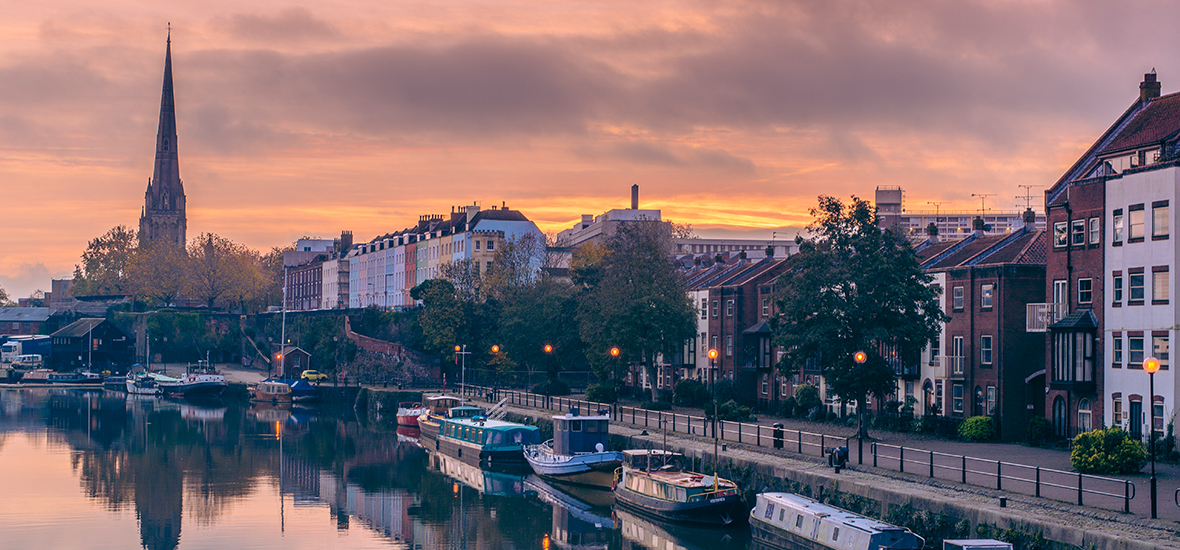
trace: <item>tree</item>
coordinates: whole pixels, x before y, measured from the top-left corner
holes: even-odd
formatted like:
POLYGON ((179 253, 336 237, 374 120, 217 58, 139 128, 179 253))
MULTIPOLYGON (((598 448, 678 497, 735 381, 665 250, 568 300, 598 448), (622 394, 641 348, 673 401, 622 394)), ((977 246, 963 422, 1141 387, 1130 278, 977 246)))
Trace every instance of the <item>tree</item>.
POLYGON ((444 264, 440 267, 440 277, 452 283, 459 299, 472 302, 481 301, 486 297, 486 281, 482 274, 477 260, 464 259, 444 264))
POLYGON ((75 295, 124 295, 130 292, 128 277, 128 267, 138 245, 137 233, 129 227, 120 225, 111 229, 101 236, 90 241, 81 258, 83 264, 75 267, 73 291, 75 295))
POLYGON ((128 264, 128 288, 134 295, 152 300, 165 307, 173 304, 186 287, 188 274, 186 250, 175 243, 164 240, 156 240, 142 243, 128 264))
POLYGON ((525 233, 505 241, 496 252, 491 265, 484 277, 486 290, 489 295, 501 300, 515 290, 532 286, 538 279, 539 273, 546 260, 546 245, 544 236, 539 233, 525 233))
MULTIPOLYGON (((602 263, 596 265, 586 262, 576 269, 578 280, 586 286, 578 312, 580 332, 588 347, 587 356, 603 379, 614 363, 605 352, 613 346, 619 347, 624 358, 636 360, 646 368, 648 380, 656 380, 656 362, 661 354, 670 355, 681 348, 696 331, 696 311, 688 296, 686 287, 676 267, 670 260, 672 247, 670 226, 657 221, 635 221, 620 225, 607 242, 604 254, 587 253, 585 259, 595 259, 602 263)), ((651 383, 652 401, 658 401, 657 384, 651 383)))
POLYGON ((816 220, 808 229, 812 238, 797 237, 801 252, 791 258, 787 272, 778 279, 779 314, 775 322, 775 341, 785 352, 779 367, 784 375, 791 375, 810 361, 820 361, 827 383, 842 400, 858 400, 859 436, 867 437, 864 420, 866 398, 871 394, 880 397, 894 393, 896 373, 885 357, 906 363, 918 361, 922 350, 938 331, 939 323, 948 320, 939 307, 939 289, 931 285, 932 279, 921 268, 911 247, 902 235, 878 227, 874 206, 853 196, 848 206, 832 196, 820 196, 818 207, 810 211, 816 220), (853 359, 858 350, 866 353, 865 361, 859 364, 853 359))
POLYGON ((239 293, 239 285, 250 285, 249 272, 247 268, 248 249, 216 234, 204 233, 193 239, 188 245, 189 291, 192 297, 201 299, 212 309, 216 300, 227 296, 236 297, 239 293))
POLYGON ((7 292, 0 286, 0 306, 10 306, 12 303, 9 298, 7 292))
POLYGON ((429 279, 411 289, 411 298, 423 301, 423 310, 419 320, 423 335, 423 346, 429 352, 437 354, 450 355, 458 339, 458 335, 464 322, 463 309, 456 298, 454 285, 444 279, 429 279))
POLYGON ((577 321, 578 301, 576 295, 568 284, 551 278, 543 278, 530 286, 513 289, 505 298, 499 313, 499 330, 497 339, 503 350, 511 352, 513 358, 530 372, 547 371, 547 381, 554 381, 563 367, 573 364, 585 365, 585 347, 580 337, 577 321), (544 345, 553 346, 549 354, 544 351, 544 345))

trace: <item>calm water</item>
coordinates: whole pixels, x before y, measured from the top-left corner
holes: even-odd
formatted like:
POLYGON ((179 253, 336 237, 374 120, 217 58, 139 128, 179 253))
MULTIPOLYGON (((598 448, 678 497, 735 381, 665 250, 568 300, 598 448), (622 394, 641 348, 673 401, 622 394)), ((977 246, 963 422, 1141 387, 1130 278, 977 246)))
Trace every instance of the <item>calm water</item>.
POLYGON ((747 548, 746 535, 658 524, 612 508, 602 492, 567 492, 529 476, 491 474, 422 450, 389 427, 361 425, 352 415, 307 408, 254 407, 233 403, 199 404, 110 392, 32 389, 0 392, 0 548, 137 548, 159 549, 304 548, 639 549, 747 548))

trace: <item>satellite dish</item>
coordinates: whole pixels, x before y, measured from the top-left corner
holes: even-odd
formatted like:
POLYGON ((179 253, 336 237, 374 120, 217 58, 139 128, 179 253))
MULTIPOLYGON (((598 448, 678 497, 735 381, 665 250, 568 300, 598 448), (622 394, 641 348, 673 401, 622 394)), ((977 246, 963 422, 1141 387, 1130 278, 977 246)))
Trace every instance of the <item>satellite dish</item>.
POLYGON ((604 447, 602 443, 600 442, 595 445, 595 448, 598 453, 604 452, 604 447))

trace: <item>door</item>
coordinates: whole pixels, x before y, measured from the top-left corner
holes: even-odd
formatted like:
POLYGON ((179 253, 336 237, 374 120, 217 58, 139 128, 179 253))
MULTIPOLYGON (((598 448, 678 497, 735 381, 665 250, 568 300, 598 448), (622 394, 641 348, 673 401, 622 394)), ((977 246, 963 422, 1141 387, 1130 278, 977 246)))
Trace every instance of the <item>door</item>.
POLYGON ((1142 423, 1143 420, 1142 401, 1132 401, 1130 404, 1130 409, 1128 422, 1131 437, 1137 440, 1142 440, 1143 436, 1142 423))
POLYGON ((1055 435, 1063 438, 1068 437, 1068 414, 1065 402, 1063 398, 1059 396, 1054 400, 1053 407, 1053 422, 1055 435))

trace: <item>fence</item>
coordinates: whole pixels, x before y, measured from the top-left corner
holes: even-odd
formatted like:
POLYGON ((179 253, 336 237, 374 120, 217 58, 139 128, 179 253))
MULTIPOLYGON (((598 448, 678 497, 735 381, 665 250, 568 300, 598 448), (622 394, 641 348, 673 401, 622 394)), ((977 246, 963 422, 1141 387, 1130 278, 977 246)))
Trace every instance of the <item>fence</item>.
MULTIPOLYGON (((1019 493, 1066 502, 1075 502, 1080 506, 1089 505, 1130 512, 1130 502, 1136 496, 1136 487, 1131 481, 919 449, 871 442, 872 467, 891 468, 903 473, 923 473, 929 477, 1019 493), (1087 501, 1086 494, 1095 497, 1087 501)), ((839 444, 851 448, 849 438, 762 425, 711 419, 704 417, 587 401, 578 399, 469 385, 463 393, 496 401, 507 397, 512 404, 563 412, 576 408, 588 414, 609 414, 613 420, 648 427, 668 429, 675 433, 704 436, 761 447, 785 448, 806 455, 825 456, 832 446, 839 444)))
POLYGON ((1130 481, 1000 461, 878 443, 871 443, 872 466, 886 468, 891 467, 899 472, 922 473, 929 477, 1009 491, 1083 505, 1087 494, 1096 496, 1097 503, 1090 504, 1116 510, 1114 503, 1120 503, 1123 513, 1130 513, 1130 502, 1135 496, 1135 485, 1130 481))
POLYGON ((464 393, 470 396, 480 396, 491 402, 506 398, 513 404, 564 412, 576 408, 588 414, 601 413, 610 415, 613 420, 653 428, 669 430, 674 433, 716 438, 722 441, 749 444, 757 447, 782 448, 806 455, 825 457, 831 447, 838 445, 848 446, 851 438, 781 428, 756 424, 711 419, 705 417, 588 401, 567 397, 541 395, 532 393, 468 385, 464 393))

